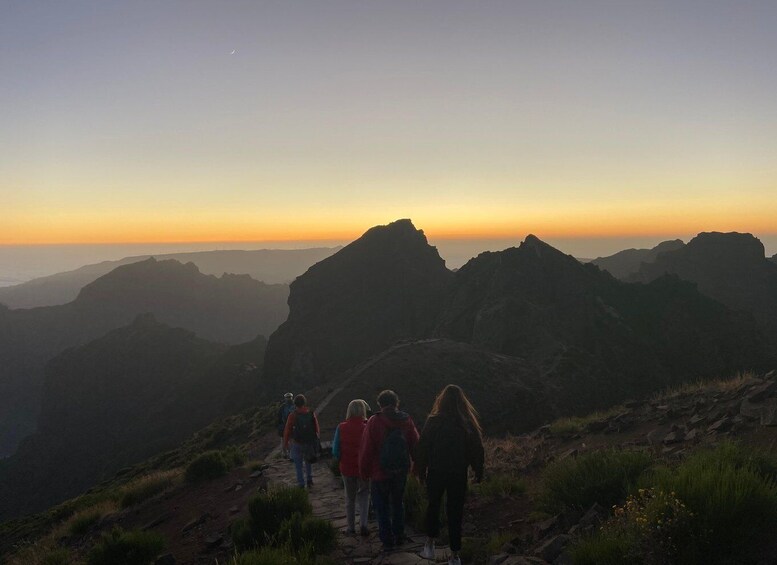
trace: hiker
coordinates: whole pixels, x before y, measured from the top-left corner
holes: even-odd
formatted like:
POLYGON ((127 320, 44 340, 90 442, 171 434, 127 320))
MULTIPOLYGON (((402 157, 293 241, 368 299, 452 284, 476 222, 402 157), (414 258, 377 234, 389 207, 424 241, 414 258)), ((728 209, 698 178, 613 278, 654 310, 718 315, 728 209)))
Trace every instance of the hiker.
POLYGON ((313 486, 312 467, 311 463, 315 459, 320 433, 319 424, 314 412, 306 406, 306 397, 299 393, 294 399, 295 410, 288 417, 284 432, 284 449, 289 450, 289 443, 292 442, 290 451, 291 457, 295 465, 298 486, 303 488, 307 485, 308 489, 313 486), (303 462, 305 464, 306 482, 303 476, 303 462))
POLYGON ((371 493, 373 505, 378 518, 379 536, 385 551, 406 542, 404 531, 404 513, 403 496, 408 474, 418 440, 418 433, 411 417, 406 413, 399 410, 399 399, 396 393, 390 390, 385 390, 378 395, 377 400, 380 410, 368 420, 363 434, 359 456, 359 469, 362 480, 371 480, 371 493))
POLYGON ((295 409, 293 400, 294 395, 289 392, 284 395, 284 401, 278 409, 277 426, 278 434, 281 439, 281 445, 282 457, 285 459, 290 459, 288 450, 285 446, 284 433, 288 417, 295 409))
POLYGON ((484 450, 482 440, 482 429, 478 420, 477 412, 459 386, 447 385, 438 395, 421 433, 418 445, 415 470, 421 482, 426 484, 428 503, 426 517, 426 527, 427 539, 420 557, 435 560, 435 540, 440 530, 440 512, 443 495, 447 494, 446 507, 451 555, 448 565, 461 565, 460 556, 463 512, 468 478, 468 467, 473 467, 476 483, 482 481, 484 462, 484 450))
POLYGON ((356 535, 355 522, 355 506, 358 498, 360 526, 360 536, 369 536, 368 522, 369 504, 370 495, 369 490, 369 482, 362 479, 359 472, 359 453, 363 432, 366 426, 369 407, 365 400, 357 399, 349 403, 346 414, 346 419, 337 426, 332 445, 332 453, 334 458, 339 460, 339 468, 344 484, 346 503, 347 534, 356 535))

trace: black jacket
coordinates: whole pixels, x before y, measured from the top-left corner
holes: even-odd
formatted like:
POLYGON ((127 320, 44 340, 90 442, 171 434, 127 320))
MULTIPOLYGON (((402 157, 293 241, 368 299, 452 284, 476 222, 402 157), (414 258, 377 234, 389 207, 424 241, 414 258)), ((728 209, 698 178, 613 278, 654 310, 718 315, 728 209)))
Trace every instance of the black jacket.
POLYGON ((457 418, 438 415, 429 417, 421 433, 416 454, 416 466, 419 476, 424 477, 428 469, 432 469, 451 472, 465 472, 470 465, 474 470, 477 480, 482 479, 484 463, 484 450, 481 435, 469 425, 465 425, 457 418))

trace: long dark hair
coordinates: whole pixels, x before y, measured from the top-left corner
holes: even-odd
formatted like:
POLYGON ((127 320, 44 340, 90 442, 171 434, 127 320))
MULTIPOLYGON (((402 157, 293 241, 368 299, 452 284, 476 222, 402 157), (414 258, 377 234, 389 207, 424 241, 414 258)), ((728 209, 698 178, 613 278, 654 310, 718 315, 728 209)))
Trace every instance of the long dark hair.
POLYGON ((479 422, 477 411, 467 397, 462 389, 458 385, 449 384, 439 393, 434 402, 432 409, 429 417, 444 416, 456 417, 465 427, 470 426, 477 434, 482 436, 482 428, 479 422))

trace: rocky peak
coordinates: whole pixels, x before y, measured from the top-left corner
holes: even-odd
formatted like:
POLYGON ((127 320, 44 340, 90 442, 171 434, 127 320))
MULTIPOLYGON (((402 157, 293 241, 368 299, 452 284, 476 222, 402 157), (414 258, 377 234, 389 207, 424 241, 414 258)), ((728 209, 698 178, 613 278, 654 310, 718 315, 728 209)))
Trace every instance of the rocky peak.
POLYGON ((717 261, 724 265, 737 265, 757 263, 762 263, 765 257, 765 251, 762 242, 751 234, 732 232, 728 233, 712 232, 704 232, 699 234, 688 243, 687 247, 689 255, 696 257, 700 260, 717 261))
POLYGON ((314 265, 290 285, 288 320, 269 339, 266 364, 269 379, 291 379, 295 382, 307 385, 321 382, 385 348, 397 340, 423 337, 431 332, 443 302, 445 289, 452 275, 435 248, 429 245, 423 231, 416 229, 410 220, 399 220, 388 225, 373 227, 362 236, 333 255, 314 265))

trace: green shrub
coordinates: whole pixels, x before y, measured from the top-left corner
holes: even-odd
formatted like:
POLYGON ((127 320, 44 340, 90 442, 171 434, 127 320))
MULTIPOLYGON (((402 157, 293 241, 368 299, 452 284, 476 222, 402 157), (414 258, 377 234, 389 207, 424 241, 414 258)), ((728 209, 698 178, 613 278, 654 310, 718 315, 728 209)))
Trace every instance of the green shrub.
POLYGON ((462 546, 460 556, 463 562, 478 565, 490 563, 491 556, 495 555, 500 553, 503 546, 514 538, 516 534, 509 532, 493 533, 489 538, 480 538, 470 537, 462 538, 462 546))
POLYGON ((135 480, 121 488, 118 492, 118 498, 119 506, 124 509, 142 502, 166 490, 176 484, 180 475, 179 471, 173 470, 153 473, 135 480))
POLYGON ((222 453, 227 464, 229 468, 237 467, 246 463, 247 457, 245 453, 238 446, 231 445, 224 449, 222 453))
POLYGON ((303 562, 290 550, 287 548, 264 547, 256 550, 241 554, 233 560, 234 565, 302 565, 303 562))
POLYGON ((598 533, 593 536, 584 538, 572 547, 571 552, 572 559, 575 565, 635 565, 643 563, 640 559, 634 560, 630 555, 636 542, 629 533, 623 532, 611 531, 598 533))
POLYGON ((300 513, 295 513, 281 524, 279 529, 278 542, 309 556, 328 554, 335 548, 337 533, 331 523, 327 520, 311 517, 303 517, 300 513))
POLYGON ((674 494, 659 490, 641 489, 637 495, 629 496, 623 506, 614 508, 614 516, 593 536, 583 539, 573 550, 574 563, 636 563, 644 565, 663 565, 667 563, 697 563, 699 558, 697 549, 699 538, 697 519, 674 494))
POLYGON ((69 534, 73 536, 81 536, 87 533, 91 527, 99 521, 102 516, 100 510, 95 508, 82 511, 73 516, 69 522, 68 527, 69 534))
POLYGON ((229 534, 237 550, 243 551, 254 548, 257 544, 257 540, 258 534, 253 530, 251 519, 238 519, 231 524, 229 528, 229 534))
POLYGON ((595 503, 608 507, 623 501, 636 483, 638 478, 652 464, 652 458, 648 453, 612 450, 601 450, 554 462, 547 466, 542 475, 542 490, 539 503, 542 508, 550 512, 556 512, 565 507, 586 509, 595 503))
POLYGON ((277 535, 283 522, 297 513, 304 517, 312 515, 312 507, 309 501, 307 490, 296 487, 285 487, 265 493, 261 493, 249 500, 250 527, 257 543, 261 545, 273 540, 277 535))
POLYGON ((188 482, 199 482, 219 477, 226 473, 229 467, 222 451, 206 451, 194 459, 186 468, 185 477, 188 482))
POLYGON ((699 531, 703 536, 700 549, 703 561, 709 563, 722 562, 735 557, 745 561, 755 558, 766 540, 772 539, 777 523, 777 485, 774 479, 775 461, 767 456, 729 443, 712 450, 702 450, 692 455, 674 470, 663 470, 655 473, 653 479, 663 490, 674 492, 697 517, 699 531))
POLYGON ((476 488, 477 492, 482 496, 499 498, 512 496, 521 494, 526 491, 526 483, 520 478, 512 475, 502 474, 490 476, 481 482, 476 488))
POLYGON ((159 533, 148 531, 134 531, 126 532, 117 528, 109 533, 103 535, 101 539, 88 554, 88 565, 148 565, 165 546, 164 538, 159 533))

